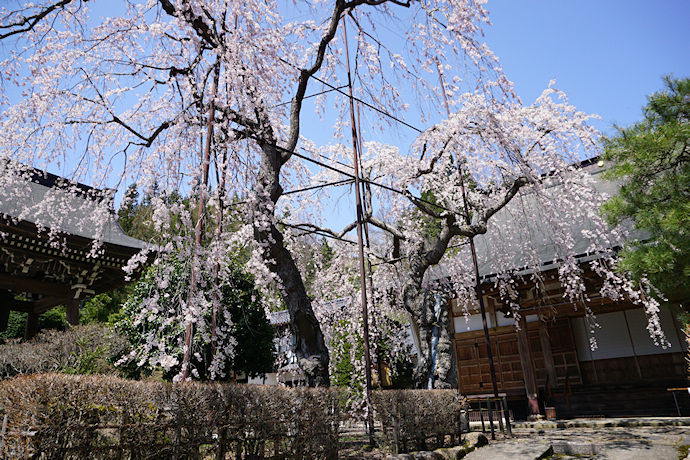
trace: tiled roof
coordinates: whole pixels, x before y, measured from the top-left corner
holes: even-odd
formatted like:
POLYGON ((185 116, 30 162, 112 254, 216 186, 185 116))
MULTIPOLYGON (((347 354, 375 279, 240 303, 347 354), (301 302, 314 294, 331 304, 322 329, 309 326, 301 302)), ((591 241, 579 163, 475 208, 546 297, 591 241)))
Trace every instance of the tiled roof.
POLYGON ((288 310, 280 310, 282 311, 272 312, 269 318, 271 325, 275 326, 289 324, 290 322, 290 316, 288 310))
POLYGON ((0 166, 0 215, 19 219, 34 224, 39 227, 96 240, 101 238, 103 242, 131 248, 143 249, 147 247, 146 243, 126 235, 118 223, 112 203, 113 190, 99 190, 21 165, 14 162, 3 162, 0 166))

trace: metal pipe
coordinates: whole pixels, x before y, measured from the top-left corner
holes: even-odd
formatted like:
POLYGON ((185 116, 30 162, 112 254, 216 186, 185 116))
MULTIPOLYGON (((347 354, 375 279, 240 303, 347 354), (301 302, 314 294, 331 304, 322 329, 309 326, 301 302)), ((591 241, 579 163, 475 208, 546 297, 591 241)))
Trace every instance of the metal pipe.
POLYGON ((356 125, 349 58, 348 45, 345 20, 342 21, 347 67, 347 75, 349 91, 349 100, 351 119, 352 134, 356 206, 357 228, 359 259, 363 330, 363 334, 365 365, 366 393, 367 418, 368 432, 370 445, 374 445, 374 429, 372 408, 371 401, 371 363, 369 345, 368 312, 367 308, 366 277, 362 221, 363 216, 359 172, 356 125))
MULTIPOLYGON (((481 287, 480 276, 473 236, 469 238, 469 242, 475 277, 475 287, 477 299, 479 303, 489 364, 494 396, 498 400, 498 395, 497 382, 491 347, 484 302, 481 287)), ((458 157, 457 165, 459 181, 465 214, 465 218, 467 225, 471 225, 471 217, 467 200, 462 168, 462 165, 458 157)), ((450 118, 450 112, 444 83, 441 72, 440 65, 437 60, 437 63, 442 92, 448 117, 450 118)), ((495 439, 495 437, 492 424, 492 439, 495 439)))

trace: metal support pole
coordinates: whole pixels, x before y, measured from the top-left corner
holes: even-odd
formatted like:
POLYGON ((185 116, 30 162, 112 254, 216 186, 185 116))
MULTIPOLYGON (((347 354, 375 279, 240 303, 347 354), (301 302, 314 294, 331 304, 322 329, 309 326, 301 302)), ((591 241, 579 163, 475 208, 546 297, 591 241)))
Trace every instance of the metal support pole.
POLYGON ((491 436, 491 439, 494 440, 496 439, 495 434, 493 420, 493 411, 491 403, 491 397, 487 395, 487 401, 489 420, 491 436))
POLYGON ((356 123, 355 117, 348 47, 347 44, 346 24, 343 19, 343 29, 347 67, 347 73, 349 92, 349 99, 351 118, 352 137, 353 149, 353 161, 355 181, 355 189, 357 224, 358 248, 359 253, 360 285, 362 309, 364 351, 366 388, 367 420, 369 440, 370 445, 374 445, 374 430, 373 413, 371 401, 371 393, 372 389, 371 380, 371 363, 369 343, 368 315, 367 304, 365 259, 364 254, 362 222, 363 218, 361 194, 359 175, 356 123))
POLYGON ((510 417, 510 412, 508 409, 507 398, 504 393, 504 395, 502 400, 503 402, 502 407, 505 418, 506 426, 508 435, 512 438, 512 431, 510 417))

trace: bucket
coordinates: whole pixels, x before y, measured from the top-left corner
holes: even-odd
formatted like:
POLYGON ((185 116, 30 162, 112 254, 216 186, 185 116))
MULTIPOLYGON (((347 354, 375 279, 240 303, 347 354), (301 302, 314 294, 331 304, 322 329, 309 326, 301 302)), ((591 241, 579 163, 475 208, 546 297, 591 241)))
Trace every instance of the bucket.
POLYGON ((547 420, 556 420, 556 411, 555 407, 545 407, 546 417, 547 420))

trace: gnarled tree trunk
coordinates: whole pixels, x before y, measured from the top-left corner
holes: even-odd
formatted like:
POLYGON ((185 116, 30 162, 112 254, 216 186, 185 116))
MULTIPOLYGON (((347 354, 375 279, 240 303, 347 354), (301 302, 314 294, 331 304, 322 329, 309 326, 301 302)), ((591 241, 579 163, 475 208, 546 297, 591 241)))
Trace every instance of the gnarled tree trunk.
POLYGON ((415 285, 414 282, 408 282, 403 289, 403 299, 405 307, 415 322, 419 332, 419 346, 418 361, 413 376, 416 388, 424 389, 439 388, 457 388, 457 366, 453 349, 452 337, 450 325, 449 305, 444 295, 441 301, 441 309, 435 309, 438 294, 415 285), (434 361, 434 351, 437 357, 434 361), (433 340, 436 335, 437 341, 433 340))
POLYGON ((298 358, 300 367, 304 372, 309 386, 330 386, 328 370, 329 357, 323 334, 306 291, 301 274, 290 253, 285 246, 283 235, 277 227, 274 214, 275 204, 283 192, 279 182, 280 169, 285 160, 276 146, 271 144, 262 144, 262 162, 258 177, 258 198, 253 207, 254 217, 254 237, 263 250, 262 254, 270 270, 277 275, 281 283, 281 293, 291 318, 291 330, 296 339, 295 352, 298 358))
POLYGON ((450 325, 449 306, 446 296, 422 286, 424 275, 430 266, 438 263, 452 237, 450 232, 444 230, 439 237, 431 244, 419 244, 412 250, 409 258, 410 264, 406 282, 403 287, 402 298, 405 309, 410 313, 419 331, 419 339, 418 362, 414 372, 414 379, 416 388, 457 388, 458 384, 455 358, 450 325))

